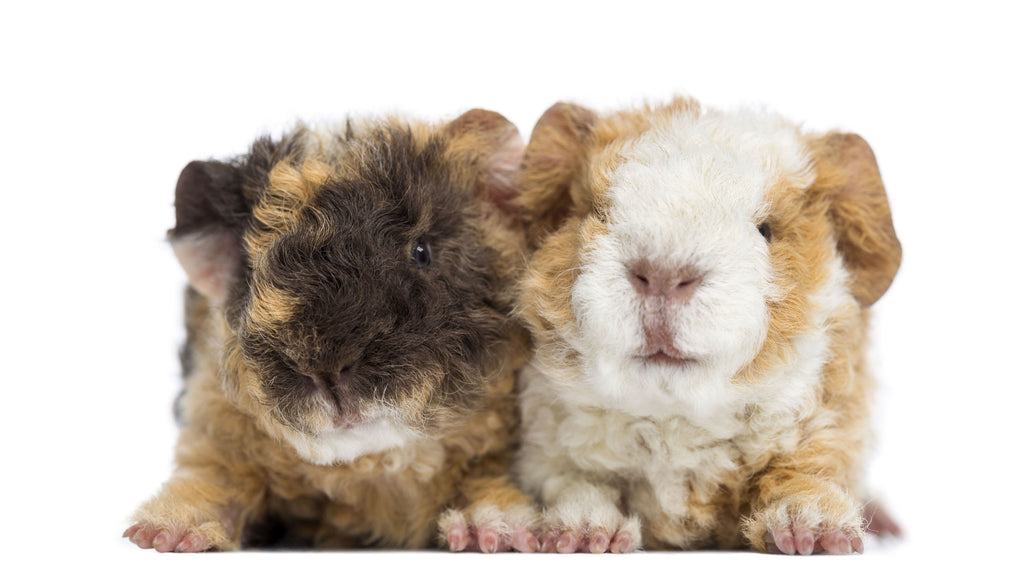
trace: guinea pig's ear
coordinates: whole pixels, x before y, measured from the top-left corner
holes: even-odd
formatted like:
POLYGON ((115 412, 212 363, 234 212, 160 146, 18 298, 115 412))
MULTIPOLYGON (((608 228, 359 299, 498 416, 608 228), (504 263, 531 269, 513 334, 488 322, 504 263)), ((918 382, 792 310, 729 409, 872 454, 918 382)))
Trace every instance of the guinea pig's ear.
POLYGON ((169 233, 169 238, 176 256, 187 274, 190 284, 199 292, 215 303, 221 304, 225 301, 231 284, 238 274, 241 262, 240 235, 235 225, 246 210, 242 192, 242 176, 238 167, 227 163, 212 161, 193 161, 182 170, 177 183, 175 197, 176 225, 169 233))
POLYGON ((845 133, 829 133, 811 143, 816 157, 818 176, 813 188, 829 200, 829 215, 837 232, 838 247, 847 269, 852 275, 852 293, 863 307, 869 307, 884 294, 892 282, 900 265, 902 253, 901 246, 894 229, 890 208, 875 157, 868 143, 858 135, 845 133))
POLYGON ((570 193, 570 184, 583 165, 585 144, 599 117, 589 109, 575 104, 559 102, 549 108, 536 123, 525 152, 518 181, 530 245, 536 245, 538 239, 555 230, 573 210, 573 200, 570 193))
POLYGON ((459 162, 467 162, 477 170, 478 185, 477 194, 504 212, 513 214, 517 209, 515 202, 517 191, 515 184, 515 175, 521 161, 524 145, 515 125, 499 113, 481 109, 473 109, 463 114, 444 127, 445 133, 450 137, 449 152, 459 162))

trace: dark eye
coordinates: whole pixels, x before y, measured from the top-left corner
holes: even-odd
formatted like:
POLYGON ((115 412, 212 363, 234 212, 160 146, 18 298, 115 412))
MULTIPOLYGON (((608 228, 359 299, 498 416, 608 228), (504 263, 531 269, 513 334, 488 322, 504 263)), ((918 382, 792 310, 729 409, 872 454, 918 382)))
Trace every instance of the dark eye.
POLYGON ((414 248, 412 252, 412 257, 415 264, 420 267, 425 267, 429 265, 431 261, 431 252, 429 243, 421 241, 414 248))
POLYGON ((765 239, 765 240, 770 242, 772 237, 772 232, 769 224, 766 222, 758 226, 758 231, 765 239))

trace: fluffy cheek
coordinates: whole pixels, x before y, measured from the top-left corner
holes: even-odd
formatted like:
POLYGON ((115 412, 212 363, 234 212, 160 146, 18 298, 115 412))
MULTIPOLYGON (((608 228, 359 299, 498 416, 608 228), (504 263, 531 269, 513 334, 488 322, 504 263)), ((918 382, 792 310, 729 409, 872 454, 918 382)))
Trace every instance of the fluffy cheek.
POLYGON ((677 332, 677 346, 684 351, 692 351, 724 377, 731 377, 754 359, 765 340, 769 325, 768 301, 770 297, 770 280, 772 275, 766 252, 754 251, 737 247, 737 251, 722 256, 713 266, 690 304, 676 310, 673 318, 677 332))
POLYGON ((610 235, 595 237, 593 244, 582 256, 579 274, 573 287, 571 302, 579 330, 574 348, 583 353, 592 352, 602 358, 626 358, 643 346, 643 334, 638 313, 639 301, 629 282, 620 254, 610 235))

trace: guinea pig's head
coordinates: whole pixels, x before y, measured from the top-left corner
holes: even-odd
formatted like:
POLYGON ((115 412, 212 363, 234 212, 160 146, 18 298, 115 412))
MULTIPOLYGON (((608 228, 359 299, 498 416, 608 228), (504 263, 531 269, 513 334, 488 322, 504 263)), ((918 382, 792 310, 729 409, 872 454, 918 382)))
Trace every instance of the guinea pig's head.
POLYGON ((227 394, 255 413, 266 427, 291 442, 308 461, 330 464, 403 444, 420 436, 441 436, 477 407, 494 375, 508 363, 519 331, 508 319, 512 301, 508 289, 524 241, 513 213, 511 176, 521 157, 522 143, 514 126, 496 113, 475 109, 447 124, 430 126, 393 119, 350 124, 335 131, 316 131, 301 127, 278 141, 259 139, 248 154, 231 162, 192 162, 181 172, 176 194, 177 223, 169 237, 192 285, 223 311, 227 327, 223 361, 227 394))
POLYGON ((776 115, 750 111, 727 113, 703 109, 692 100, 678 99, 665 106, 643 108, 602 116, 578 105, 556 104, 539 120, 526 151, 520 181, 532 255, 522 286, 520 307, 537 338, 538 358, 547 371, 567 373, 559 382, 575 384, 569 394, 585 396, 592 404, 649 413, 681 403, 712 406, 731 397, 739 384, 751 385, 789 373, 815 374, 827 357, 829 323, 838 316, 855 315, 884 294, 898 267, 901 254, 874 156, 864 139, 848 134, 809 135, 776 115))

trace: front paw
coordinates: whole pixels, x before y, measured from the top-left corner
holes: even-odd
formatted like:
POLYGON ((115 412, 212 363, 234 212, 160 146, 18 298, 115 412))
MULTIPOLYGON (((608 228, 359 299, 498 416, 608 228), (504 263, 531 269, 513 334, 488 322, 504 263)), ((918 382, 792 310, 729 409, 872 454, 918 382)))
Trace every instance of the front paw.
POLYGON ((605 516, 580 519, 576 517, 569 520, 550 512, 546 517, 541 551, 546 552, 569 553, 579 552, 586 553, 624 553, 633 552, 641 547, 640 521, 636 516, 626 517, 621 515, 605 516))
POLYGON ((533 508, 526 506, 518 506, 507 508, 500 508, 493 506, 485 506, 466 510, 450 509, 442 515, 439 524, 441 542, 454 552, 465 551, 477 551, 486 553, 505 552, 512 550, 523 552, 535 552, 539 550, 540 544, 535 532, 537 515, 533 508))
POLYGON ((140 522, 133 525, 126 530, 123 536, 128 538, 131 542, 144 549, 152 548, 159 552, 201 552, 213 549, 217 543, 223 542, 219 535, 223 534, 223 529, 198 527, 193 528, 171 525, 156 525, 140 522))
POLYGON ((233 550, 239 547, 238 541, 232 538, 234 526, 230 521, 238 519, 225 509, 205 508, 192 504, 184 504, 163 493, 141 507, 134 517, 135 522, 122 535, 143 549, 154 549, 159 552, 200 552, 210 550, 233 550))
POLYGON ((817 488, 778 498, 770 502, 746 521, 744 530, 747 537, 757 549, 791 555, 796 554, 807 555, 819 552, 838 554, 863 553, 864 545, 863 516, 855 501, 839 487, 831 484, 822 484, 817 488))

